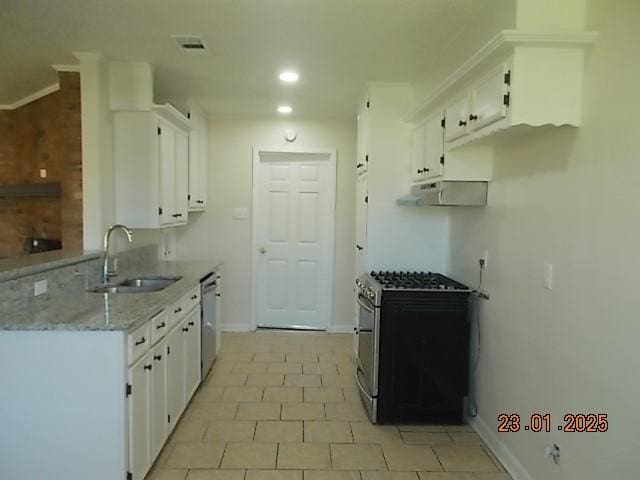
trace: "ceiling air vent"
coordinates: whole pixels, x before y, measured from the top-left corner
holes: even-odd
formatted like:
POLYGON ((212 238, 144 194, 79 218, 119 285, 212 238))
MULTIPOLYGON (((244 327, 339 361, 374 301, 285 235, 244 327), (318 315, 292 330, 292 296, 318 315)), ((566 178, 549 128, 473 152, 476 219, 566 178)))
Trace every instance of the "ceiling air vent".
POLYGON ((201 37, 190 35, 172 35, 172 37, 178 44, 181 50, 185 52, 194 53, 203 53, 207 50, 206 46, 204 42, 201 37))

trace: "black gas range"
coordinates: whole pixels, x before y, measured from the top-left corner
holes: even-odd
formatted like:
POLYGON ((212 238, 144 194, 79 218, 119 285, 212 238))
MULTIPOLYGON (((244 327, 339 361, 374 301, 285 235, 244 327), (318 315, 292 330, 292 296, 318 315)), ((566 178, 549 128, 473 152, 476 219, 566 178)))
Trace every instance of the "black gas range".
POLYGON ((356 292, 359 309, 357 333, 358 339, 358 364, 356 379, 364 403, 374 423, 461 423, 464 397, 467 393, 469 326, 467 315, 470 288, 439 273, 420 272, 373 271, 356 279, 356 292))

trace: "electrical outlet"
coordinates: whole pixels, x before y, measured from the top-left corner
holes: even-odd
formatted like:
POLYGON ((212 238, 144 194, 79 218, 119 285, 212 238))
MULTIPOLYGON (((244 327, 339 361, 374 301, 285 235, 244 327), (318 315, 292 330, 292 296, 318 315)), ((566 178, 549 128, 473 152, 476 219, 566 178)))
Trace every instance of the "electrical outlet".
POLYGON ((483 262, 483 268, 485 268, 485 270, 488 266, 488 260, 489 254, 488 250, 485 249, 482 253, 481 257, 480 258, 483 262))
POLYGON ((47 281, 46 279, 34 282, 34 296, 38 296, 47 293, 48 287, 47 281))
POLYGON ((555 443, 552 444, 545 449, 545 453, 554 464, 559 464, 560 460, 560 447, 555 443))
POLYGON ((543 285, 544 289, 552 290, 553 288, 553 264, 552 264, 548 262, 544 262, 543 285))

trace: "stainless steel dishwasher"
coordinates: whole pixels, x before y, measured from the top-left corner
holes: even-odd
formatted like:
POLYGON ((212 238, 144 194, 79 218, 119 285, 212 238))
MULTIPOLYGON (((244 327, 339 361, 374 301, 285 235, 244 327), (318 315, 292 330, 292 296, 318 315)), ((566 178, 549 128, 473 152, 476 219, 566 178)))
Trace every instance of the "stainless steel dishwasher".
POLYGON ((201 318, 201 378, 204 381, 211 369, 216 357, 216 332, 217 326, 216 297, 219 295, 218 290, 218 275, 214 272, 207 275, 201 279, 201 297, 202 301, 201 318))

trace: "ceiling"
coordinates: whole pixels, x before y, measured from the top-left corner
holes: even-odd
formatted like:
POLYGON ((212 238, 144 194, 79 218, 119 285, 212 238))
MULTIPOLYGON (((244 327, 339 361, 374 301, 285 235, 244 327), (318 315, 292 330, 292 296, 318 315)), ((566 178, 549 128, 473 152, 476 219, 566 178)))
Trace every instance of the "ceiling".
POLYGON ((274 114, 278 103, 291 103, 297 116, 344 116, 353 114, 357 95, 366 81, 413 81, 441 53, 446 46, 487 4, 488 0, 48 0, 3 0, 0 14, 0 104, 9 104, 57 81, 51 65, 78 63, 71 51, 98 51, 112 59, 149 62, 155 68, 156 101, 195 99, 213 115, 248 114, 274 114), (195 34, 203 37, 208 47, 207 55, 186 54, 179 51, 171 34, 195 34), (297 85, 283 86, 276 76, 285 66, 301 73, 297 85))

